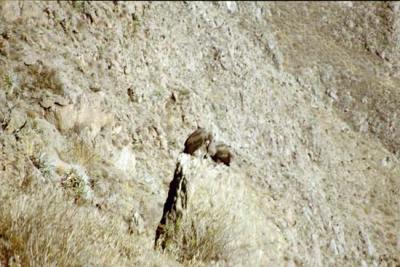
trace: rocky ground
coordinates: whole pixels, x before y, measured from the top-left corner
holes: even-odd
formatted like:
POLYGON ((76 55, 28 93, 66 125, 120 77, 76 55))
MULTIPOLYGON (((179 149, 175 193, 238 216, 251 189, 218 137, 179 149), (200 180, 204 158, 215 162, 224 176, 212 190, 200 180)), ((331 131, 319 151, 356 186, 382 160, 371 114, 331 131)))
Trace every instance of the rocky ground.
POLYGON ((2 1, 0 8, 0 266, 358 266, 400 266, 400 64, 400 4, 384 2, 212 2, 48 2, 2 1), (170 249, 162 251, 153 248, 155 235, 177 162, 182 162, 188 183, 188 206, 180 226, 183 234, 171 241, 170 249), (234 156, 231 166, 216 163, 207 157, 182 154, 185 140, 198 127, 204 127, 213 133, 214 138, 230 146, 234 156))

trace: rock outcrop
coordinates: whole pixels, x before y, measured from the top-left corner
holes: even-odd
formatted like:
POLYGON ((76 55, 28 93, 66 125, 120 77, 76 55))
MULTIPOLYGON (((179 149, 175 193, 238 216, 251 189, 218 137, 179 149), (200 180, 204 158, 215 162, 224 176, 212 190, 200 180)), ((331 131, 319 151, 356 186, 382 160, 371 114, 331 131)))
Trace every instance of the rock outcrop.
POLYGON ((158 226, 156 231, 155 242, 155 248, 160 247, 164 250, 168 241, 168 240, 172 239, 176 231, 179 231, 178 226, 178 221, 182 219, 183 213, 186 212, 188 198, 187 185, 188 181, 186 176, 183 171, 185 163, 182 159, 178 162, 175 170, 174 175, 169 187, 168 196, 164 205, 162 218, 158 226))

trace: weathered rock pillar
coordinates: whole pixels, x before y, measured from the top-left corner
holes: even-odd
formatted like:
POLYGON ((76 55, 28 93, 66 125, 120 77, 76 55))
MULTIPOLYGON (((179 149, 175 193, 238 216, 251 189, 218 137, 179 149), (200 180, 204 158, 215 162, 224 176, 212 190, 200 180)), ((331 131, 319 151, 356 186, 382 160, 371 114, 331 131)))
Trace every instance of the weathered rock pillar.
POLYGON ((177 163, 173 179, 170 184, 168 195, 167 199, 164 205, 163 214, 160 222, 158 226, 156 231, 155 244, 155 248, 162 247, 160 248, 165 249, 167 243, 179 229, 179 220, 182 218, 183 214, 187 207, 187 202, 188 198, 187 191, 187 179, 185 175, 183 170, 183 166, 181 166, 185 163, 181 160, 177 163))

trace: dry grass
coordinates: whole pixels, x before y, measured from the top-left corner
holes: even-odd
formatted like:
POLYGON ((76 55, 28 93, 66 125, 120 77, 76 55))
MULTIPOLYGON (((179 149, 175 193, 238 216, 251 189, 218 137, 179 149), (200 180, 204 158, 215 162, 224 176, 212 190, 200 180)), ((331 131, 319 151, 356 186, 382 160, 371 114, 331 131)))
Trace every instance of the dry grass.
POLYGON ((0 204, 0 266, 7 266, 14 264, 18 266, 122 266, 131 265, 140 250, 134 245, 134 236, 129 236, 123 230, 120 223, 117 219, 111 219, 99 213, 94 207, 79 207, 69 202, 64 198, 61 190, 52 188, 48 184, 44 189, 37 188, 30 194, 16 195, 12 197, 3 195, 0 204))
POLYGON ((243 183, 228 173, 221 173, 222 169, 213 169, 208 167, 207 160, 194 160, 183 154, 178 159, 183 167, 184 174, 188 180, 188 189, 187 193, 188 199, 187 208, 183 213, 179 220, 175 222, 171 221, 165 225, 165 251, 179 262, 185 265, 195 266, 202 265, 209 266, 215 263, 219 266, 230 264, 232 257, 236 252, 238 248, 237 241, 241 239, 241 234, 245 232, 244 226, 240 219, 242 215, 247 216, 243 211, 247 210, 246 201, 247 192, 243 183), (240 203, 236 200, 241 199, 240 203))
POLYGON ((86 143, 82 140, 78 138, 73 142, 73 143, 72 147, 67 151, 64 153, 60 153, 60 157, 64 160, 71 163, 75 163, 82 166, 86 168, 90 168, 92 166, 96 163, 100 161, 100 156, 86 143))
POLYGON ((178 261, 186 265, 197 265, 206 264, 212 262, 223 261, 227 259, 232 251, 231 243, 233 242, 234 236, 231 232, 232 221, 228 222, 227 219, 230 217, 224 211, 216 212, 203 210, 203 211, 192 214, 183 218, 174 225, 167 226, 167 232, 174 232, 173 236, 166 234, 173 237, 166 242, 166 251, 170 254, 175 256, 178 261))
POLYGON ((63 92, 63 83, 61 79, 57 70, 45 65, 40 62, 40 63, 32 65, 29 69, 27 75, 24 76, 29 78, 25 80, 23 86, 27 86, 32 89, 37 90, 42 89, 50 91, 54 93, 59 94, 63 92))

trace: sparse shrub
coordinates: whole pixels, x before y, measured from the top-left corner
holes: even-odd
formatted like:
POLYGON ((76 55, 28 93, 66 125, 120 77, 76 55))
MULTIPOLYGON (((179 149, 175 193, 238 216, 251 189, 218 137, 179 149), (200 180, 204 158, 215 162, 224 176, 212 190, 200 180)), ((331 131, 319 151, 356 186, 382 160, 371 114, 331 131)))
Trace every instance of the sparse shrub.
POLYGON ((78 12, 82 12, 82 13, 86 11, 85 1, 72 1, 72 7, 78 12))
POLYGON ((3 76, 3 84, 5 91, 7 94, 8 95, 13 95, 14 93, 15 88, 16 84, 16 79, 13 74, 8 73, 3 76))
POLYGON ((75 198, 75 201, 78 202, 88 200, 90 200, 92 196, 92 190, 90 186, 90 179, 82 169, 78 166, 74 166, 69 169, 65 176, 62 180, 62 185, 64 189, 75 198))
POLYGON ((38 157, 36 156, 31 156, 31 159, 33 163, 39 170, 45 179, 47 180, 51 179, 54 175, 54 170, 55 168, 53 163, 51 162, 46 153, 41 153, 38 157))
POLYGON ((4 77, 4 83, 7 89, 10 90, 13 88, 15 82, 13 78, 10 74, 6 74, 4 77))

